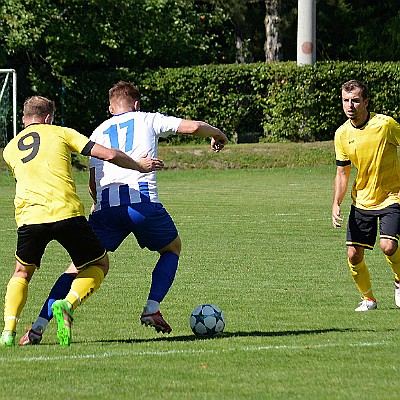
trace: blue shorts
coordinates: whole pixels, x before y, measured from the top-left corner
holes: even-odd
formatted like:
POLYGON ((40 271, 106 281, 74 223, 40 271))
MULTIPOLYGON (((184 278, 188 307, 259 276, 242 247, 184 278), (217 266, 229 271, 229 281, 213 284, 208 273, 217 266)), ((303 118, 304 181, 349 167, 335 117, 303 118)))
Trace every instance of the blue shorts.
POLYGON ((116 206, 100 210, 93 213, 89 216, 89 222, 105 247, 109 251, 115 251, 129 234, 133 233, 137 241, 141 248, 147 247, 149 250, 156 251, 160 250, 177 238, 178 232, 176 227, 171 217, 161 203, 144 202, 142 203, 133 203, 129 205, 116 206))

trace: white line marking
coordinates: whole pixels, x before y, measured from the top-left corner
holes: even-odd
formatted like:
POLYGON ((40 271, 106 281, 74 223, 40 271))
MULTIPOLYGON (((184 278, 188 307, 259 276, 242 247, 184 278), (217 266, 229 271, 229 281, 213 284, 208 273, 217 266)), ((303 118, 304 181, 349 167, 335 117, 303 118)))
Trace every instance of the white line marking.
POLYGON ((69 355, 59 356, 20 357, 16 358, 0 357, 0 363, 11 362, 42 362, 79 359, 100 359, 116 357, 135 356, 162 356, 180 354, 218 354, 239 351, 257 351, 280 350, 316 350, 325 348, 344 347, 368 347, 394 345, 396 342, 382 341, 380 342, 348 343, 349 344, 335 344, 335 343, 315 345, 293 346, 282 345, 272 346, 244 346, 219 350, 210 349, 188 350, 176 350, 154 351, 138 351, 108 352, 96 354, 69 355))

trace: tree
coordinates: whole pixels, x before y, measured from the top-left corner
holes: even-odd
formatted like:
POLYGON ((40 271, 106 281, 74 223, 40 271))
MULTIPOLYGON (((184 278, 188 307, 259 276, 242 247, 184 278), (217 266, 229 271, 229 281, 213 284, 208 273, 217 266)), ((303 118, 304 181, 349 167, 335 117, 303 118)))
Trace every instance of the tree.
POLYGON ((280 0, 264 0, 265 2, 266 13, 265 14, 265 28, 266 32, 265 49, 265 58, 267 62, 278 61, 282 61, 282 55, 281 48, 282 50, 281 33, 281 13, 280 0))
POLYGON ((363 61, 400 61, 400 2, 396 0, 329 0, 325 1, 321 0, 317 2, 317 43, 318 59, 322 60, 363 61))
POLYGON ((139 72, 149 68, 173 67, 234 61, 234 48, 231 33, 226 24, 229 18, 224 8, 204 2, 197 2, 190 0, 127 0, 121 3, 110 0, 26 0, 22 3, 11 0, 3 0, 0 6, 0 61, 3 67, 16 67, 19 77, 20 95, 25 96, 24 89, 28 92, 51 93, 52 97, 61 96, 62 82, 65 87, 74 83, 71 76, 77 71, 94 71, 112 69, 123 67, 139 72))
MULTIPOLYGON (((297 49, 297 0, 183 0, 127 0, 121 3, 108 0, 28 0, 21 2, 13 0, 3 0, 0 4, 0 63, 3 68, 8 67, 16 68, 19 76, 19 87, 31 92, 48 90, 60 96, 60 82, 69 85, 72 74, 76 71, 106 70, 121 67, 140 72, 150 68, 241 62, 295 60, 297 49)), ((396 61, 400 59, 400 2, 395 0, 317 0, 317 60, 325 60, 396 61)))

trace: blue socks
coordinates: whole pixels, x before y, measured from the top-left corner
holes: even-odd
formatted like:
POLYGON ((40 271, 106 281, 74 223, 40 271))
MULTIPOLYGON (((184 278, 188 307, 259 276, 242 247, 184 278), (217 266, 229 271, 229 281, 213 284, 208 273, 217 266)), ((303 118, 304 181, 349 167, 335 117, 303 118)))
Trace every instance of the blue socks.
MULTIPOLYGON (((159 303, 162 301, 168 292, 174 280, 177 269, 178 268, 179 256, 171 252, 164 252, 160 257, 152 273, 152 282, 148 299, 153 300, 159 303)), ((52 319, 53 315, 51 308, 54 301, 65 298, 69 292, 72 284, 76 276, 71 274, 63 273, 58 279, 53 286, 45 302, 39 315, 39 318, 43 318, 49 321, 52 319)))
POLYGON ((160 303, 164 298, 168 292, 173 283, 178 266, 179 257, 177 254, 170 252, 164 252, 160 257, 153 271, 152 276, 152 281, 150 291, 148 298, 150 300, 154 300, 160 303))
POLYGON ((39 315, 39 317, 45 318, 49 321, 52 319, 53 315, 51 308, 52 304, 57 300, 65 298, 69 291, 72 283, 76 276, 71 274, 63 273, 58 279, 53 286, 50 292, 48 297, 45 302, 39 315))

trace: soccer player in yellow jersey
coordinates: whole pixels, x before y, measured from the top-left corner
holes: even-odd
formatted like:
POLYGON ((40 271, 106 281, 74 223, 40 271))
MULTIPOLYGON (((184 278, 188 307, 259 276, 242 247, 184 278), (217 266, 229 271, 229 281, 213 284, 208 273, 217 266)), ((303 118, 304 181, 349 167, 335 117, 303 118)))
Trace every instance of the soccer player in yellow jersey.
POLYGON ((400 143, 400 124, 388 116, 368 111, 368 87, 358 80, 350 80, 342 85, 342 104, 344 112, 348 119, 344 124, 337 129, 334 138, 337 169, 334 186, 334 197, 332 207, 332 223, 335 228, 342 226, 341 205, 347 189, 350 175, 351 163, 358 171, 351 190, 352 204, 347 225, 346 241, 348 252, 348 264, 355 283, 362 296, 362 301, 355 311, 369 311, 377 308, 376 299, 372 290, 369 271, 365 261, 364 249, 374 249, 379 223, 380 237, 379 243, 387 262, 394 273, 395 285, 395 305, 400 308, 400 251, 398 245, 400 230, 400 174, 397 149, 400 143))
POLYGON ((0 340, 0 346, 15 346, 16 325, 28 296, 28 284, 35 270, 39 268, 42 256, 48 243, 52 240, 56 240, 66 249, 79 272, 67 296, 53 304, 52 309, 58 324, 57 335, 61 346, 69 345, 71 341, 72 312, 99 287, 108 271, 109 265, 107 253, 84 216, 84 207, 76 192, 72 176, 71 153, 76 152, 110 162, 124 168, 147 172, 163 168, 162 161, 144 154, 136 161, 118 149, 111 149, 95 143, 73 129, 52 125, 55 111, 54 102, 41 96, 35 96, 25 100, 23 120, 25 128, 7 144, 2 154, 16 179, 15 216, 18 228, 17 233, 16 266, 15 271, 8 284, 5 297, 4 316, 5 325, 0 340))

